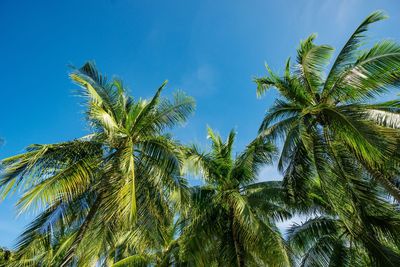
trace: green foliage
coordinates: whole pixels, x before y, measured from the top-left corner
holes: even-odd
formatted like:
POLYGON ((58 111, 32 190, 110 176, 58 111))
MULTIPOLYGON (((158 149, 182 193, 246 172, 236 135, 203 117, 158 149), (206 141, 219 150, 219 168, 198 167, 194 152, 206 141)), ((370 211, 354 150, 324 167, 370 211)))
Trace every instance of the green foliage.
POLYGON ((13 252, 10 251, 6 249, 2 248, 0 248, 0 266, 7 266, 13 259, 13 252))
POLYGON ((208 135, 211 142, 211 152, 200 152, 198 148, 194 146, 187 148, 186 155, 193 171, 200 173, 205 181, 205 185, 192 188, 191 201, 186 210, 182 215, 188 223, 182 235, 182 241, 184 249, 189 254, 188 259, 198 266, 218 266, 222 265, 235 266, 288 266, 290 261, 286 245, 277 228, 275 222, 291 217, 283 202, 280 183, 274 182, 268 182, 254 183, 257 178, 259 169, 262 165, 270 163, 275 153, 275 147, 265 138, 258 138, 249 144, 244 151, 233 159, 232 154, 235 133, 231 131, 226 141, 222 141, 221 137, 209 128, 208 135))
POLYGON ((400 77, 400 45, 391 41, 382 41, 364 50, 360 49, 369 25, 386 17, 380 12, 374 12, 358 27, 338 55, 327 75, 324 72, 328 65, 333 50, 329 46, 314 44, 315 34, 301 42, 297 54, 297 64, 293 66, 287 61, 284 75, 280 76, 267 68, 268 76, 256 79, 258 95, 262 95, 270 88, 276 88, 281 96, 268 111, 260 127, 259 134, 275 141, 281 140, 283 144, 277 168, 285 175, 283 180, 287 202, 301 213, 310 215, 316 212, 319 216, 293 228, 289 234, 295 249, 302 252, 300 266, 399 266, 400 258, 398 245, 399 215, 395 206, 382 195, 382 190, 399 203, 400 199, 400 191, 397 180, 399 176, 398 164, 399 160, 398 149, 398 120, 400 109, 397 101, 374 103, 375 97, 398 85, 400 77))
POLYGON ((87 120, 92 130, 91 134, 82 138, 64 143, 44 145, 33 145, 28 148, 26 153, 3 160, 4 174, 0 182, 2 189, 2 195, 6 196, 20 189, 25 190, 17 205, 21 212, 32 210, 41 212, 21 236, 17 244, 17 257, 22 261, 40 262, 45 265, 64 265, 73 264, 86 265, 107 256, 113 251, 116 239, 129 235, 129 249, 135 249, 136 243, 151 242, 151 232, 159 231, 173 214, 170 202, 172 195, 185 195, 186 182, 180 177, 180 167, 182 160, 180 145, 167 134, 164 130, 184 122, 194 109, 194 100, 181 92, 174 93, 173 101, 160 97, 166 82, 157 90, 155 96, 149 101, 141 99, 135 100, 127 94, 121 81, 116 79, 109 81, 97 71, 93 63, 87 63, 82 68, 74 70, 69 77, 82 88, 81 93, 85 100, 87 108, 87 120))
POLYGON ((32 212, 37 215, 20 236, 13 251, 0 249, 0 266, 160 266, 364 266, 400 266, 400 215, 398 209, 400 198, 400 139, 400 103, 397 99, 376 104, 375 98, 400 84, 400 46, 392 41, 382 41, 363 49, 365 35, 370 25, 385 18, 383 12, 375 12, 366 18, 351 36, 332 63, 333 47, 315 44, 315 34, 300 42, 294 66, 288 58, 282 76, 267 67, 268 76, 255 79, 258 97, 271 88, 277 89, 281 96, 268 111, 261 124, 258 136, 240 153, 234 155, 235 132, 231 131, 226 140, 208 127, 209 149, 204 151, 195 145, 184 146, 168 134, 168 130, 185 122, 194 109, 194 100, 182 92, 176 92, 172 99, 162 98, 165 81, 150 100, 132 98, 121 81, 115 78, 110 80, 98 72, 94 64, 90 62, 72 71, 69 78, 80 87, 79 95, 83 97, 86 109, 86 117, 91 133, 75 140, 53 144, 33 144, 24 153, 1 160, 3 172, 0 181, 0 194, 2 198, 18 193, 17 207, 20 213, 32 212), (260 169, 276 160, 284 181, 257 181, 260 169), (289 219, 294 215, 301 215, 306 221, 290 227, 285 240, 276 223, 289 219), (198 175, 204 180, 201 186, 188 187, 186 175, 198 175), (275 144, 283 145, 279 154, 275 144))

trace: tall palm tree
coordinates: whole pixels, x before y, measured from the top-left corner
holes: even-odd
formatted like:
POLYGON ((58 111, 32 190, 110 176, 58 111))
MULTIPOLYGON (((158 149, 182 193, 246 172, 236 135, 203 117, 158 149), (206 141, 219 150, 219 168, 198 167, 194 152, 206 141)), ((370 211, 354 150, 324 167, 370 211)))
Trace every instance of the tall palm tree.
POLYGON ((318 45, 314 44, 315 34, 300 43, 297 53, 296 64, 292 67, 288 58, 283 76, 276 74, 267 66, 268 76, 256 79, 258 96, 265 93, 268 88, 276 88, 281 96, 269 110, 264 119, 260 128, 260 133, 271 136, 274 140, 283 139, 283 147, 278 166, 285 175, 285 184, 292 196, 295 194, 299 197, 305 188, 307 178, 314 177, 313 173, 318 172, 322 179, 330 179, 321 173, 322 167, 318 166, 321 162, 334 161, 344 153, 352 155, 355 161, 359 162, 385 190, 399 202, 400 198, 400 191, 397 185, 397 175, 393 168, 387 168, 387 161, 393 159, 398 163, 398 129, 400 125, 400 101, 396 100, 379 103, 374 103, 375 97, 398 85, 400 80, 400 45, 392 41, 382 41, 365 50, 360 49, 369 25, 385 18, 383 12, 374 12, 366 18, 351 36, 339 53, 326 76, 324 72, 332 55, 333 48, 327 45, 318 45), (317 151, 324 146, 323 154, 317 151))
POLYGON ((295 224, 288 230, 288 240, 292 250, 297 256, 301 266, 399 266, 400 262, 400 235, 400 216, 395 206, 382 199, 380 193, 376 191, 371 183, 365 180, 358 180, 358 187, 364 191, 358 193, 364 197, 363 204, 341 187, 336 197, 343 199, 341 203, 347 212, 345 216, 337 216, 336 212, 337 208, 331 206, 329 201, 324 201, 324 193, 316 182, 310 190, 309 197, 303 207, 303 214, 310 216, 303 224, 295 224))
POLYGON ((196 145, 188 148, 186 154, 190 164, 190 169, 204 178, 205 184, 192 189, 192 199, 187 212, 181 215, 189 222, 183 233, 183 250, 197 254, 191 260, 199 266, 288 266, 290 262, 285 244, 275 224, 276 221, 291 216, 285 208, 280 197, 281 188, 277 182, 263 182, 255 183, 260 167, 266 163, 270 163, 275 152, 275 147, 264 138, 259 138, 250 143, 243 152, 236 157, 232 157, 235 134, 232 130, 226 141, 222 141, 221 137, 209 128, 208 135, 211 141, 211 151, 202 153, 196 145))
POLYGON ((0 247, 0 266, 6 266, 12 261, 13 253, 10 251, 4 248, 0 247))
MULTIPOLYGON (((179 219, 174 222, 171 221, 169 225, 164 228, 162 232, 152 233, 157 236, 158 234, 157 243, 149 246, 144 247, 141 251, 132 251, 126 250, 124 255, 122 255, 121 259, 112 265, 112 267, 137 266, 155 266, 159 267, 178 266, 192 266, 182 258, 181 247, 181 239, 182 223, 180 219, 179 219)), ((124 241, 123 243, 132 243, 124 241)))
POLYGON ((175 93, 173 102, 160 96, 166 82, 164 82, 151 100, 135 99, 128 95, 122 81, 116 79, 108 80, 97 71, 93 63, 89 62, 79 69, 75 69, 70 75, 71 79, 80 86, 87 105, 87 119, 92 130, 91 134, 75 140, 62 143, 30 146, 25 153, 11 157, 2 161, 5 171, 0 183, 3 197, 17 190, 23 190, 23 194, 17 204, 21 212, 31 209, 38 209, 42 212, 21 237, 17 245, 19 257, 35 254, 37 239, 50 239, 50 243, 54 244, 56 235, 67 237, 61 246, 63 258, 56 264, 63 266, 84 261, 89 262, 101 258, 112 246, 114 234, 130 230, 140 232, 146 237, 146 230, 153 231, 172 213, 168 200, 186 188, 186 182, 180 175, 180 167, 182 160, 178 143, 165 133, 165 130, 185 121, 194 108, 194 100, 181 92, 175 93))

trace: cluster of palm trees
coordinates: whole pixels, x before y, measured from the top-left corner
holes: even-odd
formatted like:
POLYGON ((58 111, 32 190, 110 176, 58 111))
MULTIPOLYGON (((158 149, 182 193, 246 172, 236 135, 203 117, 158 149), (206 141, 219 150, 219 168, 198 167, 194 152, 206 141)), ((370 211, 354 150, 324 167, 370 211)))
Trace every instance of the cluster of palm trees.
POLYGON ((332 62, 333 47, 315 44, 315 34, 300 42, 294 65, 288 59, 282 76, 267 67, 268 76, 255 79, 259 97, 270 88, 278 89, 280 96, 266 114, 255 139, 239 154, 232 152, 236 134, 232 130, 225 141, 215 130, 208 128, 209 150, 203 150, 195 145, 183 145, 167 133, 168 129, 185 122, 194 109, 194 99, 181 92, 174 93, 173 99, 162 98, 163 83, 150 100, 135 99, 128 95, 122 81, 102 76, 90 62, 70 74, 71 79, 82 88, 81 92, 86 102, 86 117, 93 133, 75 140, 56 144, 30 145, 25 153, 2 160, 3 172, 0 182, 2 197, 19 192, 18 208, 20 212, 36 211, 38 215, 19 237, 15 250, 7 258, 6 266, 291 266, 400 266, 400 215, 398 205, 400 201, 400 99, 377 103, 375 98, 400 84, 400 45, 392 41, 381 41, 363 50, 365 34, 370 24, 385 18, 383 12, 374 12, 362 22, 332 62), (284 180, 258 182, 259 169, 276 160, 284 180), (276 223, 290 219, 294 215, 304 218, 302 224, 295 224, 283 235, 279 230, 276 223), (190 186, 185 178, 190 174, 202 177, 204 183, 199 186, 190 186))

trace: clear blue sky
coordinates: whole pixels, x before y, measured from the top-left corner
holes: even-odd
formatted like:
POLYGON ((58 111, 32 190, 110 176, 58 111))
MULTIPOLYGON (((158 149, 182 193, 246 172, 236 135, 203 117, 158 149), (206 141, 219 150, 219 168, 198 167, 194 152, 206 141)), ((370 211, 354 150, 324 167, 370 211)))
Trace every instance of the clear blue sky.
MULTIPOLYGON (((180 88, 197 99, 197 111, 185 127, 176 131, 178 138, 185 142, 205 143, 206 124, 218 129, 224 136, 233 127, 239 132, 236 147, 239 151, 255 134, 266 109, 273 101, 276 95, 272 92, 262 99, 256 99, 252 77, 265 74, 264 61, 276 70, 281 70, 287 57, 293 56, 299 41, 314 32, 318 33, 317 43, 327 43, 339 48, 365 16, 376 9, 383 9, 390 15, 390 19, 375 25, 370 33, 372 41, 387 37, 400 41, 400 5, 398 1, 333 0, 295 1, 210 1, 152 1, 110 0, 28 1, 0 0, 0 112, 1 116, 0 135, 6 142, 0 149, 0 159, 21 152, 25 146, 34 143, 50 143, 73 139, 84 135, 88 130, 83 118, 80 100, 71 94, 75 86, 67 79, 68 64, 80 66, 87 60, 94 60, 103 73, 122 77, 134 96, 149 97, 166 78, 170 81, 165 94, 180 88)), ((0 245, 9 247, 32 215, 16 217, 13 198, 0 203, 0 245)), ((262 179, 273 179, 279 176, 271 166, 262 172, 262 179)))

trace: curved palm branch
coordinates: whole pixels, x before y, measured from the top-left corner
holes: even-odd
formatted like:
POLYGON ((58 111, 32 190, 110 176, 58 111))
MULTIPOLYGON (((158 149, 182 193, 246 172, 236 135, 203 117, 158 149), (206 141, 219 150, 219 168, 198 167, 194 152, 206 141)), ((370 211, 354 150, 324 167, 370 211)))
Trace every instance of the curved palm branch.
MULTIPOLYGON (((181 145, 165 134, 166 130, 184 122, 194 109, 194 100, 181 92, 174 94, 172 101, 160 96, 167 82, 164 82, 150 101, 141 99, 135 100, 127 94, 122 82, 117 79, 109 80, 98 72, 94 64, 90 62, 78 69, 74 69, 70 75, 71 79, 82 88, 81 93, 86 100, 87 110, 87 119, 93 131, 89 136, 69 142, 49 145, 34 145, 28 148, 26 153, 9 158, 2 161, 5 171, 0 182, 3 198, 19 189, 24 192, 18 203, 21 212, 29 208, 36 208, 39 212, 55 205, 65 206, 66 211, 61 211, 61 217, 54 222, 50 221, 50 226, 58 230, 59 226, 67 229, 70 242, 62 254, 63 258, 58 264, 64 267, 78 261, 88 262, 101 259, 101 249, 108 251, 113 238, 113 233, 108 227, 119 229, 115 234, 128 231, 142 223, 142 231, 148 230, 153 231, 157 225, 156 221, 163 221, 163 215, 171 216, 168 200, 179 195, 184 199, 186 183, 179 173, 182 164, 181 145), (97 236, 105 242, 92 242, 93 247, 85 254, 81 252, 84 244, 92 244, 87 235, 97 236), (75 201, 89 194, 93 200, 84 202, 78 207, 74 206, 75 201), (71 216, 71 207, 76 207, 82 216, 71 216), (70 224, 59 223, 67 218, 71 218, 70 224), (99 227, 99 222, 105 223, 107 227, 99 227), (144 217, 139 219, 138 214, 144 217)), ((24 243, 34 245, 34 238, 23 237, 24 243)), ((17 246, 22 252, 24 247, 17 246)))

